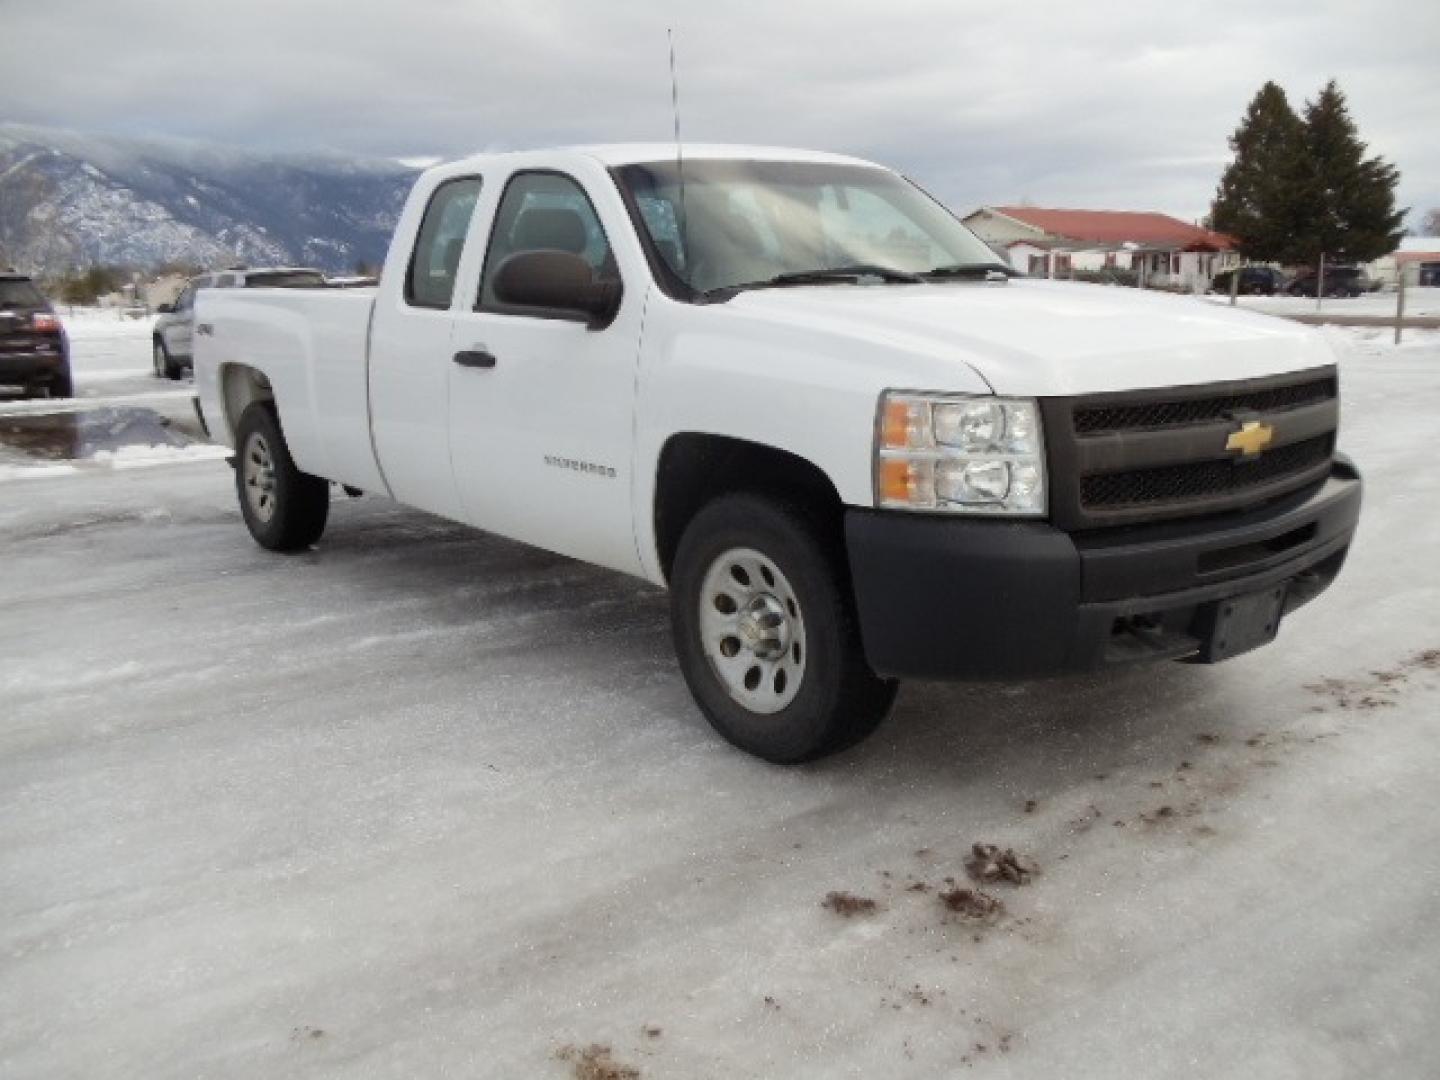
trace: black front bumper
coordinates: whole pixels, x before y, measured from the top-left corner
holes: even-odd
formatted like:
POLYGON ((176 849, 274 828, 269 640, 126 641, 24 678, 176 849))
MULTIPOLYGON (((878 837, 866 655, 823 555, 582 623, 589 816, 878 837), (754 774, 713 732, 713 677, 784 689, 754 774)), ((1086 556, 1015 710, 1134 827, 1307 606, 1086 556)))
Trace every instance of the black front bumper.
POLYGON ((1206 656, 1219 601, 1283 587, 1286 614, 1321 593, 1339 573, 1357 524, 1361 500, 1361 479, 1350 461, 1338 456, 1330 476, 1320 485, 1248 512, 1070 534, 1044 523, 967 520, 852 509, 846 517, 847 543, 864 647, 871 666, 885 676, 944 679, 1021 678, 1086 670, 1127 661, 1206 656))

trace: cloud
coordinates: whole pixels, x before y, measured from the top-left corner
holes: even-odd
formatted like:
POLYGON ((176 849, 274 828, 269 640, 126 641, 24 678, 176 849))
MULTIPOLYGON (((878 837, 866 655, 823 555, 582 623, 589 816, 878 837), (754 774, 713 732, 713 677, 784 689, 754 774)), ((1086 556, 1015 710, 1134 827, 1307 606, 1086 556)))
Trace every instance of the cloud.
POLYGON ((913 2, 880 6, 797 0, 700 5, 614 0, 607 4, 503 0, 248 0, 240 4, 58 0, 44 5, 5 5, 0 97, 9 119, 111 132, 179 135, 275 149, 326 149, 405 158, 557 143, 668 139, 671 125, 666 27, 676 27, 683 129, 686 139, 800 145, 854 152, 896 165, 956 207, 1026 198, 1042 204, 1159 209, 1192 218, 1204 212, 1227 153, 1226 140, 1259 84, 1273 77, 1298 104, 1333 76, 1340 79, 1365 138, 1402 170, 1401 202, 1440 206, 1440 143, 1432 135, 1440 110, 1440 4, 1277 1, 1191 4, 913 2))

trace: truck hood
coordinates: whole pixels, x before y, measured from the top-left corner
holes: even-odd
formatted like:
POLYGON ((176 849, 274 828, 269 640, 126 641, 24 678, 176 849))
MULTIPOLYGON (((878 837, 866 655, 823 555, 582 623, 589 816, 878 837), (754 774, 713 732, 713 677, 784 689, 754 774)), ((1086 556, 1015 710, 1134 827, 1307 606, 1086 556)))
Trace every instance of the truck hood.
MULTIPOLYGON (((1293 322, 1197 299, 1119 287, 1014 279, 1006 283, 953 282, 944 284, 798 287, 741 292, 726 304, 738 315, 795 330, 872 346, 895 378, 905 356, 914 357, 915 379, 934 379, 937 365, 965 364, 996 393, 1023 396, 1055 396, 1206 383, 1278 374, 1334 363, 1334 354, 1320 333, 1293 322)), ((949 387, 916 381, 913 388, 943 390, 949 387)))

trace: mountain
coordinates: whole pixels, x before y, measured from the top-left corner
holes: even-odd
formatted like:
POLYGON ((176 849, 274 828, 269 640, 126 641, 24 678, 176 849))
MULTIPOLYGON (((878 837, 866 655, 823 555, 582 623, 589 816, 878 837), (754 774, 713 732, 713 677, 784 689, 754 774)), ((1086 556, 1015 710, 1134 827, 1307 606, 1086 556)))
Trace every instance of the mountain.
POLYGON ((100 263, 149 268, 166 262, 212 267, 237 264, 314 266, 331 271, 350 271, 360 262, 380 263, 416 170, 394 162, 316 154, 266 154, 183 140, 100 136, 0 122, 0 263, 31 273, 52 274, 100 263))

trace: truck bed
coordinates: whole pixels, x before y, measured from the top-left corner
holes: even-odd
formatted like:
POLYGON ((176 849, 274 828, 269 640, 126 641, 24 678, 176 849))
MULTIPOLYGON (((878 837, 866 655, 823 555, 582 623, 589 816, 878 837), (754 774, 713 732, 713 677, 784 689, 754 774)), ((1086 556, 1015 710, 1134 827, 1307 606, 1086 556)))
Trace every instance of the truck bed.
POLYGON ((370 441, 367 384, 367 343, 376 289, 366 287, 329 290, 287 289, 204 290, 196 301, 195 376, 198 395, 207 425, 216 440, 231 446, 231 431, 238 416, 228 416, 223 373, 227 364, 262 361, 270 376, 286 439, 296 463, 305 471, 367 490, 386 490, 370 441))

